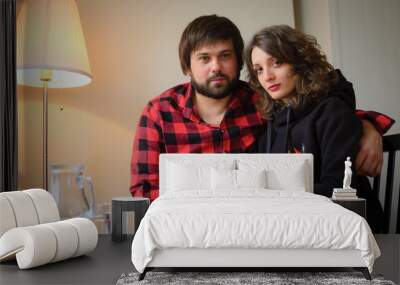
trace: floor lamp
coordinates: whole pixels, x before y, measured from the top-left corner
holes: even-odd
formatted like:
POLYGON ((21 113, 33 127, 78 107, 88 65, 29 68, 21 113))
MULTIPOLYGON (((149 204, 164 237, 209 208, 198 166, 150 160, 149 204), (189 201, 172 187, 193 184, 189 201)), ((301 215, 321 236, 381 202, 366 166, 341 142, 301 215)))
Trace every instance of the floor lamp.
POLYGON ((90 83, 92 79, 89 61, 86 49, 85 41, 81 25, 78 8, 75 0, 25 0, 22 6, 17 19, 17 84, 43 88, 43 188, 48 190, 48 110, 47 93, 49 88, 65 88, 82 86, 90 83))

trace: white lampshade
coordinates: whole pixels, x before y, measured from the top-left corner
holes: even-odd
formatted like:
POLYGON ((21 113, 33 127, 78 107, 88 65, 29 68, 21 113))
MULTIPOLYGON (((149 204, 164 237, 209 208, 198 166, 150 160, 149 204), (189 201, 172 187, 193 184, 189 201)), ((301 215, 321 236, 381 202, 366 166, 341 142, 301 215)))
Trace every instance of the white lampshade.
POLYGON ((75 0, 26 0, 21 8, 17 21, 17 80, 18 84, 38 87, 43 87, 43 83, 40 79, 42 70, 50 70, 52 73, 52 77, 48 84, 48 88, 57 88, 78 87, 91 83, 92 77, 78 10, 75 0))

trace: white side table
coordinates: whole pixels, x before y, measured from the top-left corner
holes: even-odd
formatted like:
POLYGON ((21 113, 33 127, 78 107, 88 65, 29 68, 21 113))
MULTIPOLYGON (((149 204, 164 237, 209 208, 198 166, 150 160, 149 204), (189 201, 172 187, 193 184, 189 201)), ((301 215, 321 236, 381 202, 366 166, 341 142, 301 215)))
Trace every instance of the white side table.
POLYGON ((122 224, 123 220, 123 213, 129 211, 135 211, 135 233, 141 220, 145 214, 150 204, 150 200, 148 198, 136 197, 116 197, 112 199, 112 227, 111 231, 112 241, 122 241, 126 239, 126 234, 123 234, 122 230, 123 226, 122 224))

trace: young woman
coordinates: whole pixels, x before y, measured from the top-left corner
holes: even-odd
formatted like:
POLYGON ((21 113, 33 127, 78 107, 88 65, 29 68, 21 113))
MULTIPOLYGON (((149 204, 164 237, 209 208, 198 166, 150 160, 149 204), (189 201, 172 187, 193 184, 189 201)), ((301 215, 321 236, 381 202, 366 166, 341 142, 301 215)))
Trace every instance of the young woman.
MULTIPOLYGON (((362 126, 354 111, 355 99, 343 97, 339 87, 347 82, 339 71, 333 69, 319 49, 316 39, 312 37, 285 25, 267 27, 254 35, 245 52, 245 59, 249 74, 249 79, 251 86, 263 95, 258 108, 268 121, 267 129, 259 140, 258 152, 275 153, 312 153, 314 157, 314 193, 330 197, 334 188, 341 188, 344 175, 344 162, 348 156, 354 161, 359 141, 362 134, 362 126)), ((379 231, 383 215, 382 209, 378 200, 372 191, 366 177, 353 175, 351 187, 358 189, 358 195, 367 199, 367 219, 374 232, 379 231)))

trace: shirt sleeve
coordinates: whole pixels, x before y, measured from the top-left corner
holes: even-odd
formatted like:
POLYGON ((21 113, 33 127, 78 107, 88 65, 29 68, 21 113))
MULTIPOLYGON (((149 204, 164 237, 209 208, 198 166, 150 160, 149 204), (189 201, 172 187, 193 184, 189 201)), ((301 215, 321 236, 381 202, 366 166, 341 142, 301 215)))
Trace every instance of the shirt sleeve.
POLYGON ((362 121, 363 119, 367 120, 373 124, 377 130, 381 135, 385 134, 391 127, 395 122, 395 120, 388 116, 374 111, 370 111, 356 110, 356 114, 362 121))
POLYGON ((158 197, 159 193, 159 154, 165 150, 163 141, 162 130, 158 122, 158 116, 156 111, 150 102, 143 111, 140 118, 136 131, 133 144, 131 163, 131 178, 130 191, 132 196, 147 197, 152 201, 158 197))

